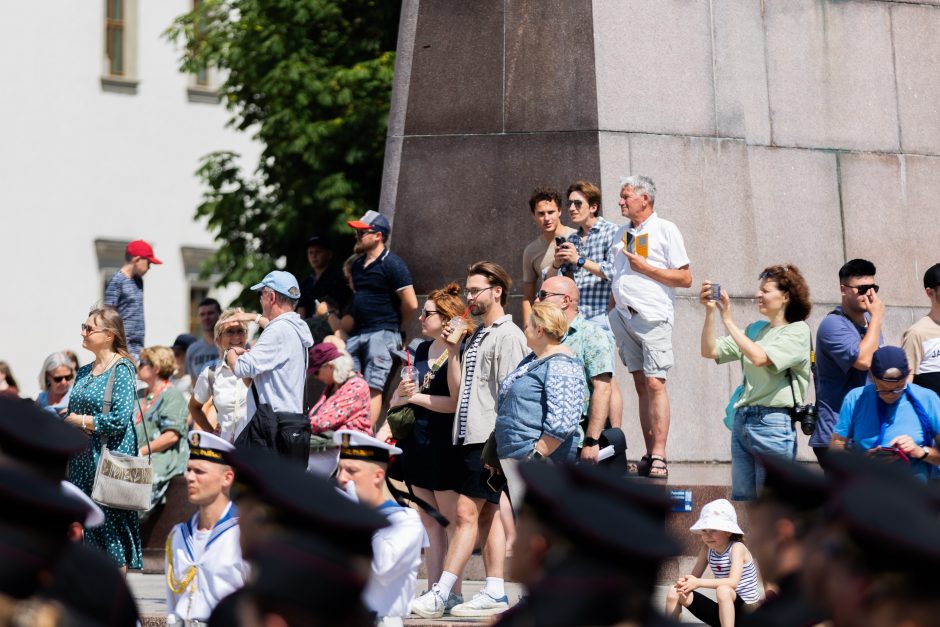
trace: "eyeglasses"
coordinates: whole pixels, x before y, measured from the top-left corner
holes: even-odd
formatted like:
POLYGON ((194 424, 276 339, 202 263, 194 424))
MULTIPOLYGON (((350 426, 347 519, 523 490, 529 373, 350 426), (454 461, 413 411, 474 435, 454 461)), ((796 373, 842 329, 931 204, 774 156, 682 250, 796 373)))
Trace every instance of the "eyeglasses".
POLYGON ((434 315, 439 315, 439 311, 433 311, 423 310, 419 317, 427 318, 430 317, 434 315))
POLYGON ((877 394, 882 395, 899 395, 904 393, 907 388, 906 384, 898 388, 890 389, 878 389, 876 385, 876 390, 877 394))
POLYGON ((71 381, 75 375, 69 373, 68 375, 58 376, 50 376, 51 380, 57 383, 60 383, 66 381, 71 381))
POLYGON ((102 332, 107 332, 103 329, 98 329, 91 326, 83 323, 81 326, 81 332, 87 335, 102 332))
POLYGON ((539 300, 544 300, 551 296, 566 296, 565 294, 559 293, 554 293, 548 292, 544 290, 539 290, 536 294, 536 298, 539 300))
POLYGON ((582 206, 584 201, 578 200, 568 200, 566 204, 567 207, 575 206, 579 210, 582 206))
POLYGON ((464 294, 469 298, 476 298, 480 294, 485 291, 493 289, 494 286, 490 286, 485 288, 468 288, 464 290, 464 294))
POLYGON ((856 290, 857 294, 860 295, 866 294, 869 290, 873 290, 877 294, 880 288, 878 284, 865 284, 853 286, 843 284, 843 286, 852 289, 856 290))
POLYGON ((246 330, 240 327, 234 327, 228 329, 224 331, 224 335, 229 336, 243 335, 246 334, 246 330))
POLYGON ((360 239, 366 235, 376 234, 378 232, 371 230, 356 230, 355 235, 357 239, 360 239))
POLYGON ((139 361, 139 366, 142 367, 151 367, 154 365, 149 361, 143 359, 139 361))

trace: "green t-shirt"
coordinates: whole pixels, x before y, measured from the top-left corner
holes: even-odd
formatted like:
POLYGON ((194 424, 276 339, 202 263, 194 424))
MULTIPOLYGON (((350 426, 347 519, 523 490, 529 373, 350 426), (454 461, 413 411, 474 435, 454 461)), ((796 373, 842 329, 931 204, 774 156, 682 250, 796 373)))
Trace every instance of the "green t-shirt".
MULTIPOLYGON (((166 431, 175 431, 181 438, 173 447, 153 455, 153 497, 152 501, 154 505, 162 498, 172 477, 185 474, 189 455, 187 435, 188 402, 179 390, 169 385, 160 395, 152 406, 146 411, 143 418, 147 423, 148 434, 151 442, 166 431)), ((146 448, 146 441, 143 425, 135 420, 135 427, 140 448, 146 448)))
MULTIPOLYGON (((764 367, 754 366, 748 359, 743 359, 744 390, 735 406, 792 407, 794 403, 787 372, 790 368, 794 384, 792 388, 798 404, 804 403, 809 382, 810 362, 810 328, 805 322, 800 321, 777 327, 767 326, 757 334, 756 342, 765 352, 772 363, 764 367)), ((731 336, 723 336, 717 340, 717 363, 721 364, 742 359, 742 352, 731 336)))

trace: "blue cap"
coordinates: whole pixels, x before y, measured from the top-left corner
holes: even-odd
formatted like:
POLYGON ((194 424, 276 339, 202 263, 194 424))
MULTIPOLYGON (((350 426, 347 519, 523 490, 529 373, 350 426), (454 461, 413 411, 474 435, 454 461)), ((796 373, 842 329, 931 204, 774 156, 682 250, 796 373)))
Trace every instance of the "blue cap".
POLYGON ((290 299, 298 299, 300 296, 300 291, 298 283, 296 279, 290 272, 276 270, 267 274, 261 282, 251 287, 251 291, 259 291, 263 288, 266 287, 290 299))
POLYGON ((882 346, 875 351, 872 357, 870 371, 873 377, 880 379, 885 379, 884 374, 891 369, 897 369, 902 373, 900 378, 904 378, 909 374, 910 370, 906 355, 900 347, 892 346, 882 346))

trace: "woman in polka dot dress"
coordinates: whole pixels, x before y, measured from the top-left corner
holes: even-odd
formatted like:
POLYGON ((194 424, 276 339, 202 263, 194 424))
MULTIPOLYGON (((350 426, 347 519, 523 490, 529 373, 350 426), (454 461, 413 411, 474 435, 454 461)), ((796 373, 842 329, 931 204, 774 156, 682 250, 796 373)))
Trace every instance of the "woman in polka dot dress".
MULTIPOLYGON (((134 455, 138 454, 138 443, 133 423, 136 389, 136 377, 134 363, 128 352, 122 319, 113 307, 103 307, 91 311, 82 328, 83 347, 95 354, 95 361, 79 369, 70 399, 66 421, 89 434, 88 448, 70 461, 68 479, 90 496, 103 442, 111 451, 134 455), (107 381, 115 368, 111 412, 102 412, 107 381)), ((106 521, 99 527, 85 530, 85 541, 109 553, 123 571, 142 568, 142 555, 138 512, 102 507, 106 521)))

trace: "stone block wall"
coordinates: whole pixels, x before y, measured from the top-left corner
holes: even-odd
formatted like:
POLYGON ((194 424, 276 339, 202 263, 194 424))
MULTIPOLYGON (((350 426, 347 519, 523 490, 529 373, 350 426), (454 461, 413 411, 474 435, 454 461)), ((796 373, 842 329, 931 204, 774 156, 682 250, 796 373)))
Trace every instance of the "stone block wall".
MULTIPOLYGON (((462 276, 467 263, 488 257, 504 265, 521 281, 521 251, 536 235, 526 202, 533 187, 546 184, 563 190, 578 177, 600 182, 606 218, 622 223, 616 201, 621 176, 635 172, 652 176, 658 185, 657 211, 680 226, 688 247, 696 287, 705 279, 718 280, 733 297, 740 321, 756 318, 752 297, 761 268, 774 263, 796 263, 809 280, 815 305, 813 327, 839 298, 837 270, 845 260, 861 256, 876 262, 882 298, 889 304, 885 341, 898 344, 902 331, 926 310, 921 278, 925 269, 940 260, 937 244, 940 177, 940 0, 475 0, 405 0, 402 16, 381 210, 393 220, 392 246, 411 264, 419 294, 462 276)), ((669 458, 692 461, 729 460, 728 437, 719 417, 741 374, 736 366, 719 367, 698 357, 702 317, 695 289, 680 290, 674 335, 677 363, 669 383, 673 417, 669 458)), ((626 398, 625 424, 630 444, 642 442, 635 418, 634 394, 626 372, 617 372, 626 398)))

